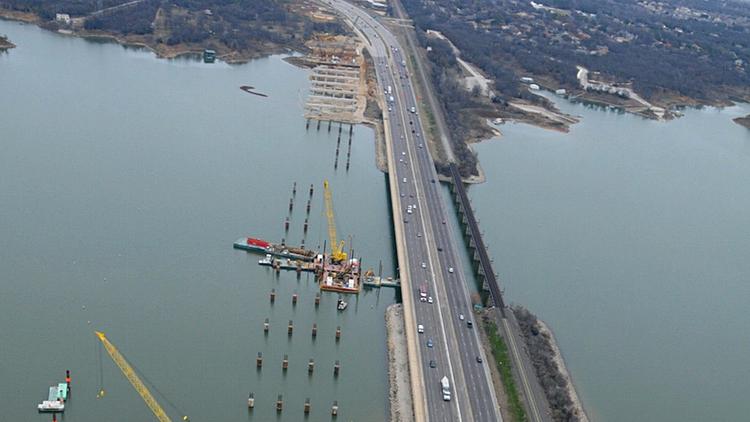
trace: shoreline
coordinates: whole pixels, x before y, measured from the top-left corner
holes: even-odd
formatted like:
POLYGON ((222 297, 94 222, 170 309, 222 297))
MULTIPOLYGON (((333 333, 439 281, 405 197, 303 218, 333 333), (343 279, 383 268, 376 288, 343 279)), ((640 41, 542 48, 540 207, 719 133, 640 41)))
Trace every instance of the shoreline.
POLYGON ((750 115, 746 115, 748 116, 734 118, 733 121, 735 123, 748 129, 750 129, 750 115))
POLYGON ((589 422, 589 418, 581 401, 554 335, 548 325, 524 307, 515 305, 511 310, 518 324, 523 343, 534 368, 534 374, 541 387, 552 414, 557 416, 557 420, 564 420, 574 422, 589 422))
POLYGON ((540 328, 540 333, 545 334, 548 336, 550 346, 553 352, 553 359, 561 375, 565 379, 567 386, 567 393, 574 405, 575 412, 576 412, 580 422, 588 422, 590 421, 576 389, 575 385, 565 363, 565 361, 553 332, 543 320, 537 319, 538 324, 540 328))
MULTIPOLYGON (((0 8, 0 19, 35 25, 40 28, 61 35, 77 37, 84 39, 101 40, 113 42, 126 47, 144 48, 155 54, 158 59, 173 59, 190 55, 200 55, 205 50, 205 46, 197 46, 181 43, 170 46, 166 44, 149 42, 143 35, 122 35, 104 31, 90 31, 83 29, 55 29, 45 28, 43 21, 35 14, 0 8)), ((289 47, 263 45, 265 47, 251 51, 232 50, 217 54, 217 58, 228 64, 245 64, 252 60, 278 54, 292 54, 297 51, 289 47)))

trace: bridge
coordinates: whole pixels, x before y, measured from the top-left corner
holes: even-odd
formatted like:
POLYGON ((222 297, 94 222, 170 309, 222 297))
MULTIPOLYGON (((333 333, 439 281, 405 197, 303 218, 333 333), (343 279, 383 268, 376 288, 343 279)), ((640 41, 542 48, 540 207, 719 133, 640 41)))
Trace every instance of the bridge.
POLYGON ((462 218, 462 222, 466 224, 467 230, 468 244, 469 248, 474 250, 473 259, 478 262, 478 268, 477 272, 480 277, 480 280, 490 293, 490 304, 496 306, 500 311, 503 318, 506 318, 506 312, 501 290, 489 256, 485 245, 469 199, 458 168, 455 163, 450 163, 449 167, 451 175, 451 187, 455 195, 458 211, 462 218))

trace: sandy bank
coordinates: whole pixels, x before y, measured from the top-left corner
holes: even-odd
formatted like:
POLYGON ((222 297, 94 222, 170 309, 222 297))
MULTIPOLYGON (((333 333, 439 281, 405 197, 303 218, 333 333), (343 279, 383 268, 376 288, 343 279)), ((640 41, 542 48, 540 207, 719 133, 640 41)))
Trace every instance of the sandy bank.
POLYGON ((393 304, 387 308, 385 315, 387 338, 387 350, 389 369, 389 393, 391 422, 409 422, 414 421, 409 371, 406 347, 406 341, 402 304, 393 304))

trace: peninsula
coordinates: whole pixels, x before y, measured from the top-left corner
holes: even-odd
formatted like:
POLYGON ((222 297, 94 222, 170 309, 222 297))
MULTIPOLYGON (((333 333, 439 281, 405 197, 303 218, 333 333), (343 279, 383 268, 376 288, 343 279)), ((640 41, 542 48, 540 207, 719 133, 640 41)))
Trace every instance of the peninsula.
POLYGON ((740 117, 733 119, 734 122, 749 129, 750 129, 750 115, 746 115, 748 116, 740 117))

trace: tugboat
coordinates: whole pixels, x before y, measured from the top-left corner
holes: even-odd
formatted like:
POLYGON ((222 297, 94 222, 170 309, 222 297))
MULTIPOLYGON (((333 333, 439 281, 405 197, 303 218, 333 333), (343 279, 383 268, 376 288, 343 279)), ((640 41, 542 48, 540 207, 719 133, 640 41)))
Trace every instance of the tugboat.
POLYGON ((343 300, 342 298, 338 298, 337 303, 337 310, 342 311, 346 309, 348 305, 348 303, 344 301, 343 300))

